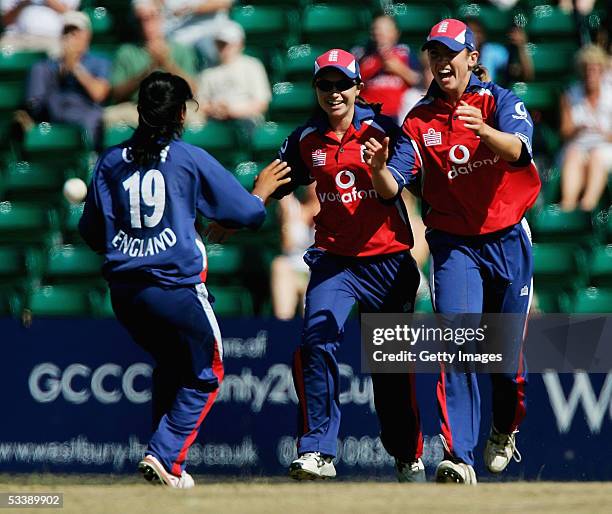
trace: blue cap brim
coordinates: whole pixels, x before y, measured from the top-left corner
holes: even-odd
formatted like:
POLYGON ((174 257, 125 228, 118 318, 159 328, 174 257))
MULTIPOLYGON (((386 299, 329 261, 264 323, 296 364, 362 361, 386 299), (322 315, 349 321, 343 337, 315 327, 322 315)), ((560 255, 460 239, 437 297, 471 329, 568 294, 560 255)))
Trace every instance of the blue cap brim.
POLYGON ((441 36, 437 36, 430 39, 422 46, 421 50, 425 50, 430 47, 432 42, 439 42, 443 44, 453 51, 459 52, 466 48, 470 49, 470 46, 466 45, 465 43, 461 43, 451 38, 441 36))
POLYGON ((342 66, 330 64, 320 68, 314 75, 315 78, 323 71, 327 69, 332 68, 336 69, 345 75, 348 79, 360 79, 360 74, 358 70, 354 73, 350 72, 347 68, 342 66))

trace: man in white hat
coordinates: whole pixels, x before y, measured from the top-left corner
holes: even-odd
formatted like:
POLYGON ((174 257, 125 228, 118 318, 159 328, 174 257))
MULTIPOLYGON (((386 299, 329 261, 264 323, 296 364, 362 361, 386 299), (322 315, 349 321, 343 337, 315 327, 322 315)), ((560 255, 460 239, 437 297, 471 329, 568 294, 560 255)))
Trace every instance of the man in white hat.
POLYGON ((249 129, 262 120, 271 99, 271 91, 265 68, 259 60, 243 54, 245 36, 244 31, 238 23, 231 21, 226 21, 219 29, 215 36, 215 41, 219 54, 220 64, 204 71, 200 74, 198 88, 198 101, 204 114, 208 117, 220 120, 242 120, 249 129))

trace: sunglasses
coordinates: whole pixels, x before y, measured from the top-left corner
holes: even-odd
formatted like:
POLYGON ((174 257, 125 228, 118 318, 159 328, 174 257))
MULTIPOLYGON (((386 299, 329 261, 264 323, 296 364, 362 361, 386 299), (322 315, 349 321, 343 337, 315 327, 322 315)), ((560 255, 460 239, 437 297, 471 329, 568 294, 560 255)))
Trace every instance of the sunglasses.
POLYGON ((358 83, 353 79, 346 78, 336 81, 332 81, 324 79, 318 80, 315 83, 315 87, 323 92, 327 92, 336 91, 340 92, 348 90, 355 86, 358 83))

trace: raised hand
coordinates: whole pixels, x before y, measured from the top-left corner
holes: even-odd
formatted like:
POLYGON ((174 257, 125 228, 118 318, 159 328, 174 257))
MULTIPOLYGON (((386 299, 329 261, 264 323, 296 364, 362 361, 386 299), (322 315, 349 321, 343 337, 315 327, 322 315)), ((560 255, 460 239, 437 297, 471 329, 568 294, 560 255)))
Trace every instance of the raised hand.
POLYGON ((149 53, 154 64, 162 68, 166 68, 171 58, 170 50, 166 42, 162 39, 157 39, 147 43, 146 47, 148 52, 149 53))
POLYGON ((68 72, 72 72, 79 63, 81 58, 81 53, 78 45, 75 39, 73 34, 66 34, 62 39, 63 50, 62 61, 62 65, 64 69, 68 72))
POLYGON ((387 160, 389 156, 389 137, 385 137, 381 143, 371 137, 365 144, 364 157, 364 161, 368 164, 372 171, 376 172, 382 170, 386 165, 387 160))
POLYGON ((273 193, 281 186, 290 182, 292 177, 287 176, 291 170, 287 163, 278 159, 276 159, 266 166, 255 179, 255 186, 251 194, 258 196, 265 202, 266 202, 269 196, 273 193))
POLYGON ((460 105, 455 111, 459 120, 465 121, 465 127, 473 131, 477 136, 481 136, 489 127, 483 120, 482 111, 478 108, 470 105, 461 99, 460 105))

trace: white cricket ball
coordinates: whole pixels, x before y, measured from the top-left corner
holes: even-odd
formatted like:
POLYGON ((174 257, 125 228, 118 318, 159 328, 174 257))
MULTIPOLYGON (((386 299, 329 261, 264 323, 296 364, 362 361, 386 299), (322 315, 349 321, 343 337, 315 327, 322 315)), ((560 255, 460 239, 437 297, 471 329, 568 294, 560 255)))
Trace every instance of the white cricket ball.
POLYGON ((66 181, 63 187, 63 192, 64 196, 68 202, 72 204, 76 204, 82 202, 85 198, 87 194, 87 186, 84 181, 78 178, 71 178, 66 181))

